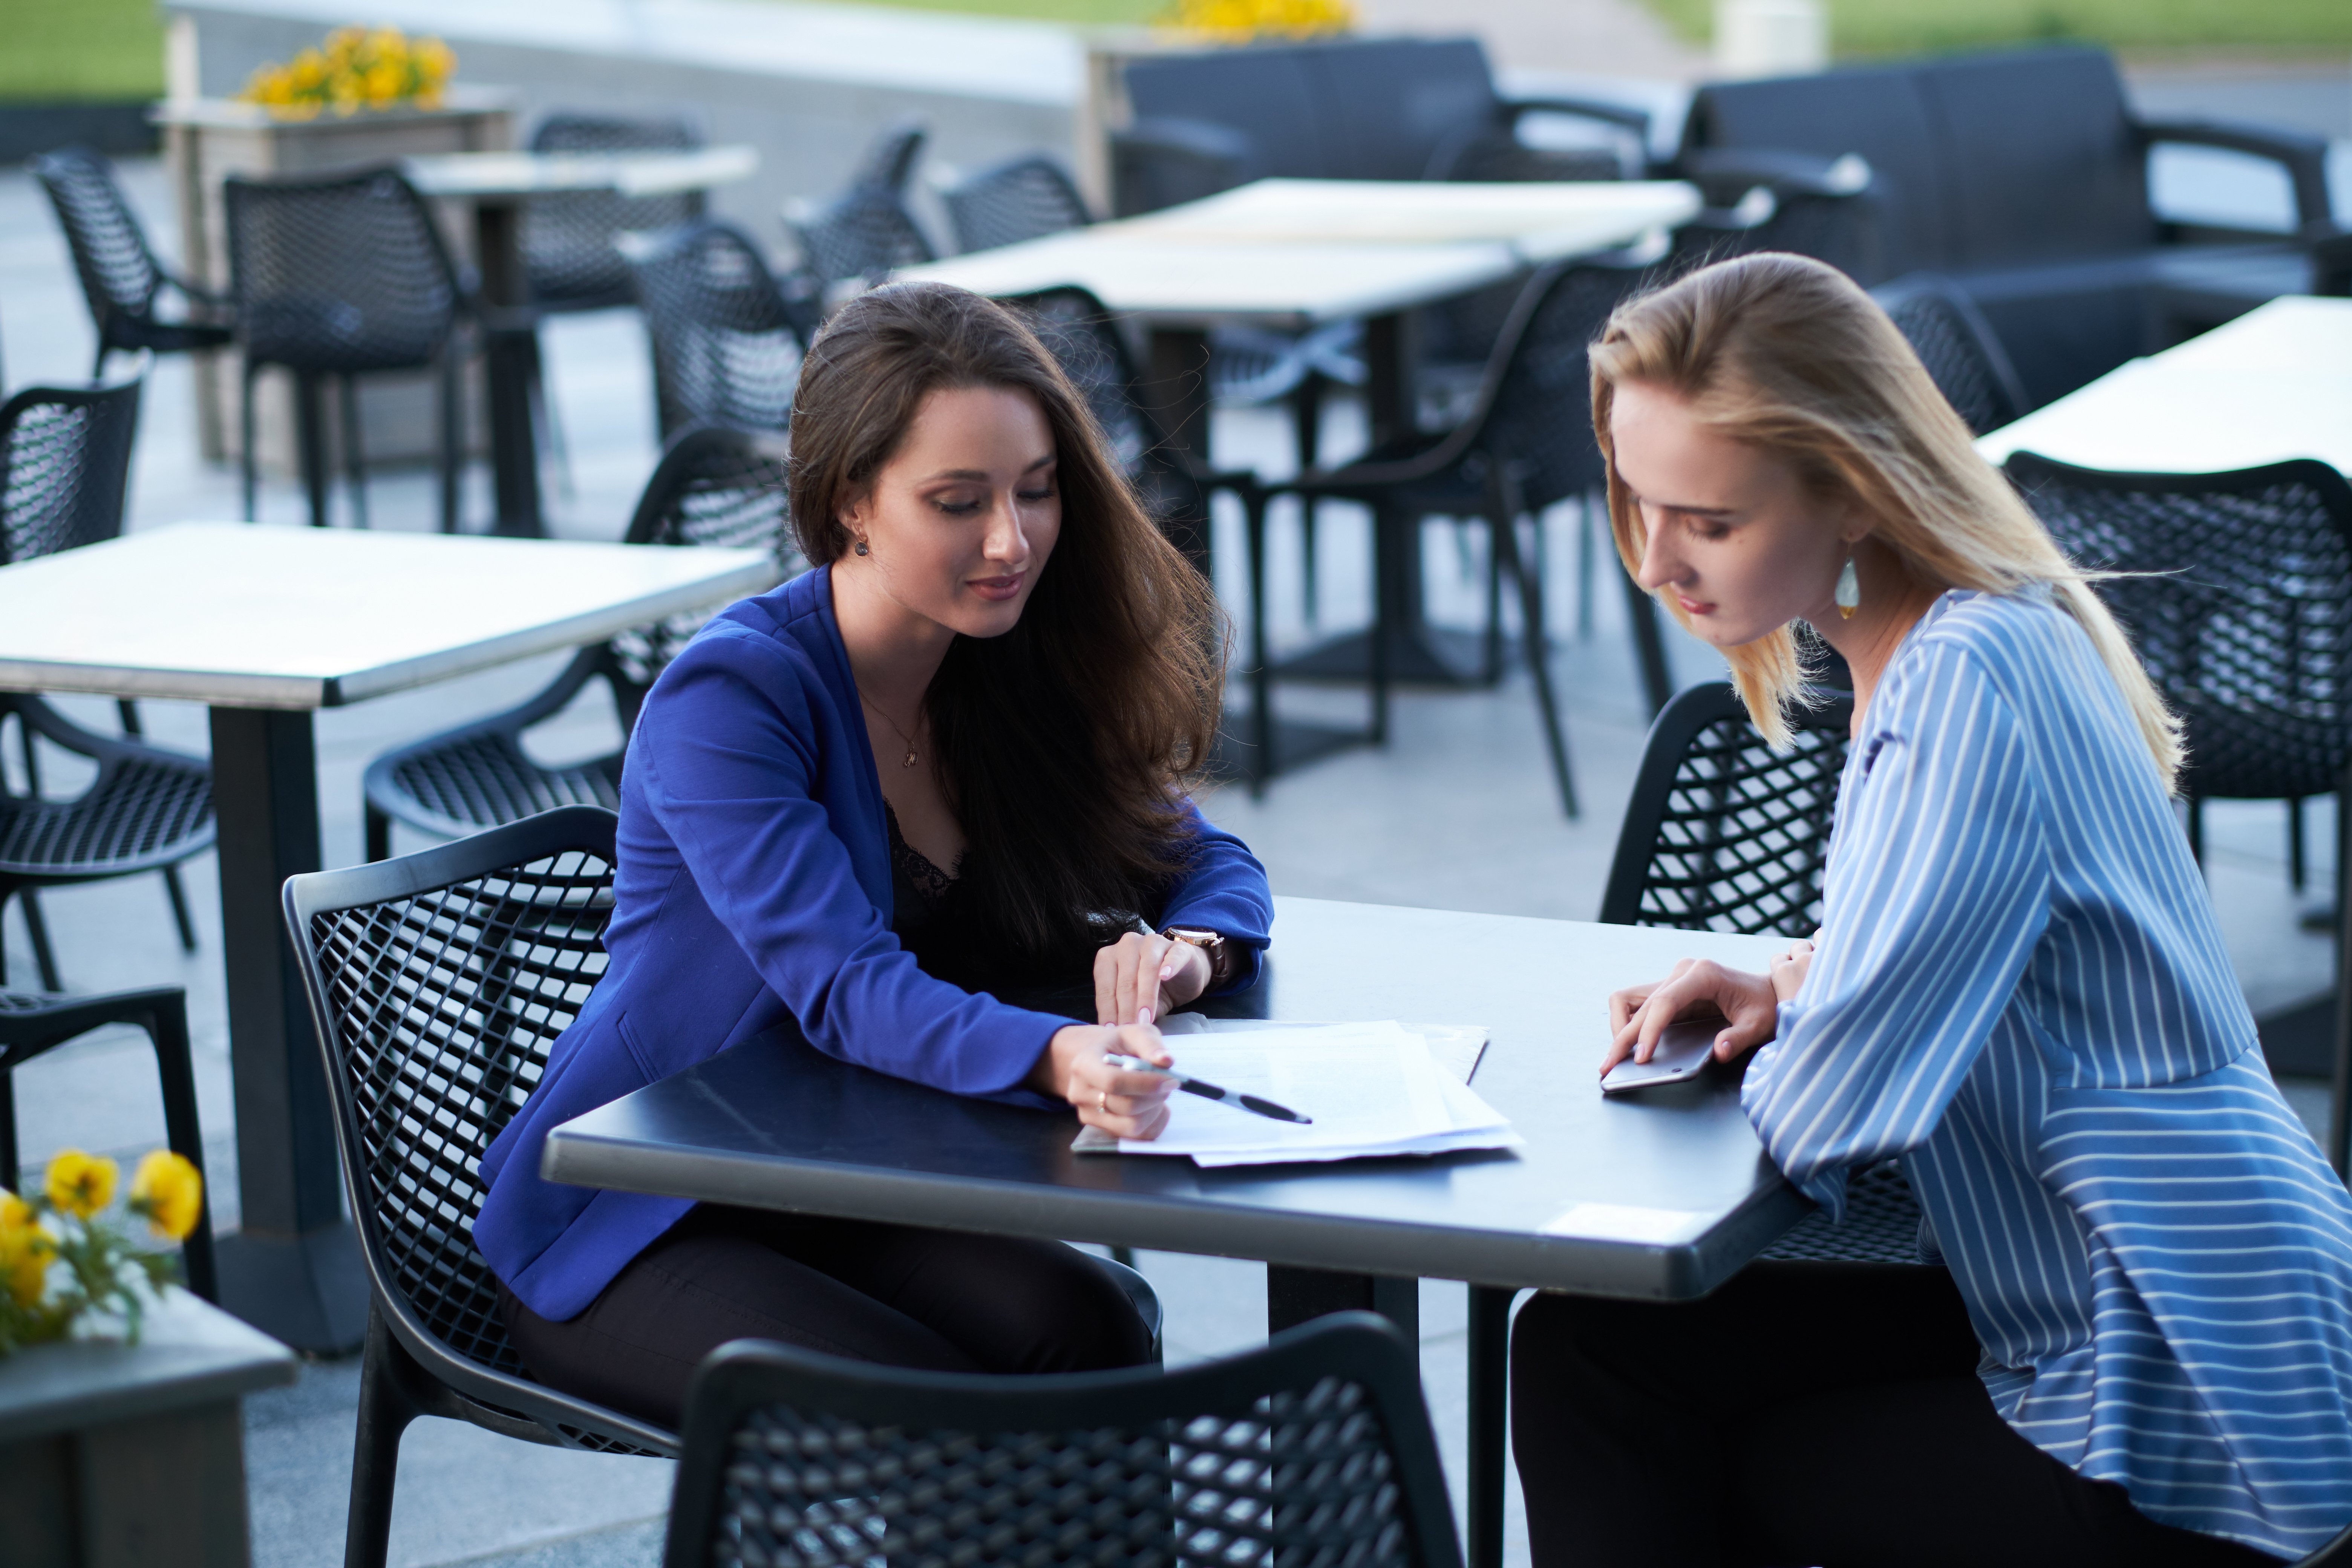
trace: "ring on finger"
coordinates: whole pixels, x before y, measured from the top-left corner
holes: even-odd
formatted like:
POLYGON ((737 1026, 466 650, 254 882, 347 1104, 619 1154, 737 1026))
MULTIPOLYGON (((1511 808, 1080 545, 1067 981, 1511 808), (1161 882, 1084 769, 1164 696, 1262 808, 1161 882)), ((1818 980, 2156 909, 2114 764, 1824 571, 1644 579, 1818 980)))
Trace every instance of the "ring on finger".
POLYGON ((1107 1113, 1107 1090, 1098 1090, 1098 1112, 1107 1113))

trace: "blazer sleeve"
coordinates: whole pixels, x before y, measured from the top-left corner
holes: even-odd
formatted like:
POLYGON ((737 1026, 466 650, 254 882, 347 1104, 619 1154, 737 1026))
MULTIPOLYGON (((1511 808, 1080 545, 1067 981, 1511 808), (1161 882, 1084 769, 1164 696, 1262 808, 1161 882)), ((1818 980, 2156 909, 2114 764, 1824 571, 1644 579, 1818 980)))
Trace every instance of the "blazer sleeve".
POLYGON ((1006 1094, 1037 1104, 1020 1082, 1065 1019, 1007 1005, 927 975, 896 939, 855 874, 849 854, 813 790, 820 765, 809 680, 782 647, 754 634, 724 632, 698 638, 665 673, 661 700, 647 702, 632 740, 627 766, 641 771, 644 796, 709 906, 816 1047, 839 1058, 964 1095, 1006 1094))
POLYGON ((1230 981, 1213 994, 1244 991, 1258 983, 1273 918, 1270 889, 1265 868, 1239 837, 1209 823, 1189 800, 1185 806, 1193 833, 1193 849, 1186 874, 1171 889, 1158 924, 1213 930, 1225 937, 1235 952, 1236 963, 1230 981))
POLYGON ((2038 774, 2016 714, 1980 662, 1964 648, 1948 644, 1923 648, 1917 666, 1881 690, 1873 706, 1861 777, 1851 783, 1853 817, 1841 823, 1827 880, 1823 930, 1801 993, 1780 1008, 1778 1038, 1758 1054, 1742 1086, 1743 1105, 1776 1165, 1835 1220, 1843 1219, 1848 1171, 1915 1149, 1932 1134, 2009 1004, 2050 918, 2050 856, 2038 774))

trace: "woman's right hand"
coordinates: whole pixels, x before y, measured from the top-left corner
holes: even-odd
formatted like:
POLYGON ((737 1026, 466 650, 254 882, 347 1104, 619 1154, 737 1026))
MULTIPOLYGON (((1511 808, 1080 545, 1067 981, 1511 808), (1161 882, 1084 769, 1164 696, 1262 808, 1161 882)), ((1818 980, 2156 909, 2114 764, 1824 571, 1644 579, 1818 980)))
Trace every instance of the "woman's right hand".
POLYGON ((1608 999, 1612 1039, 1600 1069, 1604 1074, 1626 1058, 1646 1064, 1667 1026, 1686 1016, 1719 1015, 1726 1026, 1717 1035, 1713 1055, 1727 1062, 1774 1037, 1780 994, 1773 977, 1729 969, 1710 960, 1680 960, 1665 982, 1618 990, 1608 999))
POLYGON ((1157 1028, 1144 1024, 1112 1026, 1072 1025, 1056 1031, 1029 1074, 1032 1086, 1045 1093, 1063 1097, 1076 1109, 1081 1122, 1121 1138, 1146 1140, 1155 1137, 1168 1121, 1167 1101, 1175 1086, 1170 1078, 1118 1067, 1108 1058, 1114 1055, 1139 1058, 1163 1068, 1173 1066, 1157 1028))

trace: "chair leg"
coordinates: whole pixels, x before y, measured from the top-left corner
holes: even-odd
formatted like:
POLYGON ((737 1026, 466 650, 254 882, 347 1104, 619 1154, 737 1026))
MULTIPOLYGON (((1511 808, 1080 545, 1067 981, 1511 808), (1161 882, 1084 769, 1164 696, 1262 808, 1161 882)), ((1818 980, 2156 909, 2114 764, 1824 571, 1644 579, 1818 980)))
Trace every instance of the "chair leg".
POLYGON ((166 866, 160 873, 166 891, 176 931, 184 953, 194 954, 198 949, 197 934, 193 921, 191 907, 177 866, 166 866))
POLYGON ((1656 603, 1630 574, 1621 573, 1641 676, 1654 720, 1674 695, 1674 684, 1667 665, 1656 603))
MULTIPOLYGON (((184 999, 175 994, 159 999, 144 1023, 157 1058, 168 1146, 194 1164, 201 1177, 206 1174, 184 999)), ((217 1304, 217 1284, 213 1247, 211 1187, 206 1177, 205 1209, 182 1247, 188 1288, 203 1300, 217 1304)))
POLYGON ((1253 797, 1262 797, 1266 784, 1276 770, 1273 752, 1275 731, 1271 695, 1270 653, 1267 647, 1265 576, 1266 497, 1254 493, 1246 495, 1244 510, 1249 578, 1248 628, 1249 680, 1252 699, 1251 727, 1251 754, 1248 766, 1248 781, 1253 797))
MULTIPOLYGON (((1319 372, 1309 370, 1294 393, 1295 446, 1298 468, 1303 471, 1318 466, 1320 429, 1326 379, 1319 372)), ((1306 621, 1311 626, 1319 621, 1318 551, 1318 502, 1312 497, 1301 497, 1304 578, 1303 605, 1306 621)))
POLYGON ((383 1568, 386 1559, 400 1444, 405 1427, 421 1413, 405 1384, 408 1356, 372 1307, 367 1334, 355 1435, 351 1498, 346 1531, 345 1568, 383 1568))
POLYGON ((1517 583, 1524 628, 1524 647, 1549 757, 1566 816, 1575 821, 1580 814, 1563 728, 1556 702, 1549 666, 1543 592, 1539 575, 1529 568, 1519 548, 1515 519, 1500 510, 1489 522, 1497 560, 1517 583))
POLYGON ((371 802, 365 802, 363 807, 364 838, 364 857, 367 863, 374 863, 391 858, 391 818, 371 802))
POLYGON ((2201 797, 2190 795, 2186 803, 2187 832, 2192 857, 2201 871, 2204 866, 2205 853, 2201 797))
POLYGON ((559 485, 567 502, 577 499, 567 441, 557 408, 547 387, 542 346, 536 330, 528 340, 528 390, 539 448, 551 451, 556 458, 559 485))
POLYGON ((370 527, 366 491, 365 464, 362 436, 357 378, 348 374, 341 378, 339 401, 346 474, 354 526, 362 530, 370 527))
POLYGON ((242 368, 240 389, 240 447, 244 520, 249 522, 257 521, 257 458, 256 450, 255 366, 248 361, 242 368))
POLYGON ((323 389, 319 376, 307 373, 297 374, 297 413, 299 459, 309 502, 310 525, 320 529, 329 525, 330 487, 324 433, 323 389))
POLYGON ((19 1149, 17 1142, 13 1093, 13 1071, 0 1068, 0 1184, 13 1191, 18 1188, 21 1171, 19 1149))
POLYGON ((1594 611, 1593 589, 1595 574, 1595 498, 1589 493, 1579 501, 1578 542, 1578 578, 1576 620, 1576 635, 1580 642, 1589 640, 1592 632, 1594 611))
POLYGON ((461 463, 462 410, 461 403, 462 377, 454 342, 443 348, 440 361, 439 424, 436 444, 436 475, 439 486, 439 519, 441 532, 458 532, 458 497, 461 463))
POLYGON ((1392 627, 1403 624, 1401 616, 1391 614, 1391 600, 1402 594, 1402 584, 1389 580, 1391 574, 1381 571, 1381 563, 1386 552, 1381 536, 1388 531, 1410 526, 1418 539, 1419 518, 1407 521, 1386 509, 1375 507, 1373 513, 1374 548, 1373 612, 1370 631, 1369 670, 1371 706, 1370 742, 1376 747, 1386 747, 1390 729, 1391 639, 1392 627))
POLYGON ((58 993, 64 990, 58 973, 49 936, 35 889, 27 887, 20 889, 18 896, 42 988, 45 992, 58 993))
POLYGON ((2305 813, 2305 797, 2290 797, 2287 803, 2289 837, 2290 881, 2292 889, 2298 895, 2305 891, 2306 885, 2306 851, 2305 813))
POLYGON ((1500 681, 1503 660, 1502 588, 1505 553, 1501 541, 1491 536, 1491 526, 1486 564, 1486 616, 1482 645, 1482 679, 1485 685, 1493 686, 1500 681))

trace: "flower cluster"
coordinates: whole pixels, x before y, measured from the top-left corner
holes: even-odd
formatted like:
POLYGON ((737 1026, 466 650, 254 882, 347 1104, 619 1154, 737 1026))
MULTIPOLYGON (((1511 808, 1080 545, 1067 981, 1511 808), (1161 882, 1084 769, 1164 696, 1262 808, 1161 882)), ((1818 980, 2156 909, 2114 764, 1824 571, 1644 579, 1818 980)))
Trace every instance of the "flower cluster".
POLYGON ((1351 31, 1359 22, 1353 0, 1173 0, 1160 23, 1174 29, 1234 41, 1264 37, 1300 38, 1351 31))
POLYGON ((263 65, 253 73, 239 99, 264 106, 279 118, 308 120, 329 109, 344 117, 362 110, 398 106, 437 107, 456 63, 455 54, 436 37, 408 37, 396 28, 344 27, 330 32, 320 47, 302 50, 289 63, 263 65))
MULTIPOLYGON (((110 1159, 66 1149, 50 1161, 42 1192, 28 1200, 0 1189, 0 1357, 26 1345, 66 1337, 86 1313, 119 1312, 128 1339, 137 1342, 145 1299, 175 1278, 179 1265, 172 1254, 138 1247, 116 1226, 99 1217, 113 1204, 120 1183, 120 1167, 110 1159)), ((192 1163, 175 1152, 157 1151, 145 1155, 134 1171, 125 1209, 145 1220, 155 1236, 176 1244, 192 1232, 203 1215, 203 1179, 192 1163)))

